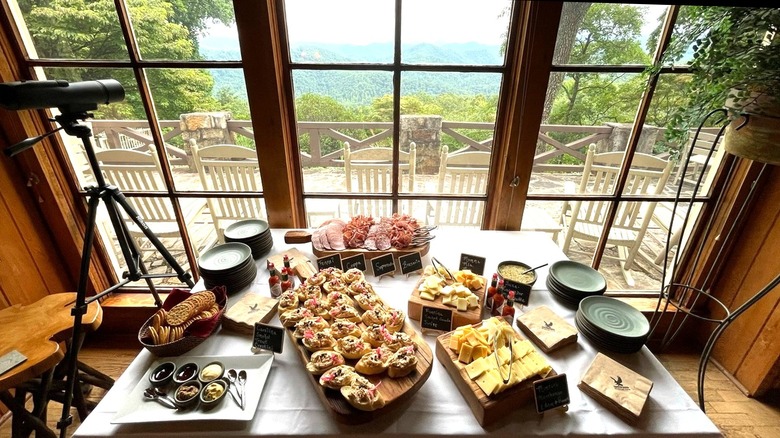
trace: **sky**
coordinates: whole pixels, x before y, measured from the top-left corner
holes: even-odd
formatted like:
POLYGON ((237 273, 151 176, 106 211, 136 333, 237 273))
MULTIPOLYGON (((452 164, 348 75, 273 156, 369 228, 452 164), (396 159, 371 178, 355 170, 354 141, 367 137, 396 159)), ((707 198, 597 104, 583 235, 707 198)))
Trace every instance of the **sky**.
MULTIPOLYGON (((285 4, 290 42, 294 45, 309 42, 362 45, 379 42, 393 42, 394 0, 286 0, 285 4)), ((508 23, 508 15, 500 16, 503 10, 511 4, 511 0, 415 0, 403 2, 402 39, 404 43, 455 43, 474 42, 491 45, 500 45, 508 23)), ((657 18, 667 6, 643 5, 648 11, 643 32, 647 36, 657 25, 657 18)), ((236 28, 216 23, 209 28, 209 36, 225 39, 234 39, 238 48, 236 28)))

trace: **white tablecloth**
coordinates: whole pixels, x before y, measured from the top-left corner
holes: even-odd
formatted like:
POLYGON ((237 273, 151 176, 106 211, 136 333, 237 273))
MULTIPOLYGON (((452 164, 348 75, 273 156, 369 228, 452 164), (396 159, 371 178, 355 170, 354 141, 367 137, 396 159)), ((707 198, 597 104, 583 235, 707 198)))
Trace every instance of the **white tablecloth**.
MULTIPOLYGON (((478 424, 466 402, 444 367, 436 359, 429 379, 405 405, 368 424, 356 426, 342 425, 331 416, 315 393, 291 341, 285 337, 284 353, 276 357, 252 422, 223 422, 215 421, 137 424, 111 424, 112 419, 156 357, 144 350, 140 353, 75 433, 79 437, 163 437, 227 436, 234 437, 299 435, 349 436, 374 436, 380 433, 409 436, 532 435, 558 436, 623 435, 676 435, 721 436, 719 430, 694 402, 646 347, 637 353, 628 355, 605 352, 611 357, 653 381, 654 386, 639 422, 633 425, 628 424, 578 389, 576 385, 597 351, 582 335, 577 343, 546 356, 557 372, 567 374, 571 401, 568 412, 551 411, 541 415, 536 413, 533 403, 520 407, 506 419, 484 428, 478 424)), ((564 255, 546 233, 463 230, 437 230, 428 255, 423 260, 427 266, 432 255, 449 267, 457 269, 461 252, 486 257, 485 275, 489 277, 502 260, 519 260, 532 266, 564 259, 564 255)), ((222 356, 251 355, 249 337, 221 331, 187 354, 194 356, 213 355, 222 356)), ((400 275, 378 279, 368 275, 367 279, 390 305, 406 311, 408 298, 418 277, 400 275)), ((528 309, 545 304, 573 324, 574 311, 559 304, 546 289, 547 268, 541 268, 531 296, 528 309)), ((283 238, 285 230, 273 230, 274 244, 271 254, 281 253, 294 246, 315 260, 309 245, 286 245, 283 238)), ((264 258, 257 262, 259 273, 254 284, 246 289, 269 295, 264 258)), ((425 336, 431 350, 435 352, 435 336, 425 336)), ((270 324, 280 325, 276 316, 270 324)), ((418 323, 410 321, 418 330, 418 323)))

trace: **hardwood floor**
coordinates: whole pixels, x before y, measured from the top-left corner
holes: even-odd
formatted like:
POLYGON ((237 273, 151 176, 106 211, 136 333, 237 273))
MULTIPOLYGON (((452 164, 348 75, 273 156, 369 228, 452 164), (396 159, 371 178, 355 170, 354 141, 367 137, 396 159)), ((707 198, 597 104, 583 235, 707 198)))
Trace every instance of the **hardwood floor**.
MULTIPOLYGON (((731 380, 715 366, 709 366, 706 378, 706 410, 708 415, 724 434, 728 438, 756 437, 767 438, 780 436, 780 396, 772 395, 759 400, 746 397, 731 380)), ((104 338, 99 340, 88 340, 80 352, 80 360, 114 378, 118 378, 140 350, 136 338, 104 338)), ((684 351, 667 353, 659 355, 659 359, 692 398, 697 400, 696 389, 698 353, 684 351)), ((61 415, 61 403, 49 402, 49 425, 53 430, 61 415)), ((0 437, 11 437, 10 417, 0 425, 0 437)), ((96 387, 88 396, 88 400, 99 401, 105 391, 96 387)), ((69 436, 77 429, 79 422, 75 409, 72 409, 74 423, 68 428, 69 436)))

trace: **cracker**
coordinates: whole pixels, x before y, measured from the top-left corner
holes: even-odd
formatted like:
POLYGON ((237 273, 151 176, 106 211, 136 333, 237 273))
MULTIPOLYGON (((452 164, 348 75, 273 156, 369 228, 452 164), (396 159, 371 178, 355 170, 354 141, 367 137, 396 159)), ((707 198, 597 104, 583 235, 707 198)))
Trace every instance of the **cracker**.
POLYGON ((154 345, 158 345, 160 343, 159 341, 159 337, 158 333, 154 327, 149 327, 148 329, 150 334, 152 338, 152 342, 154 345))
POLYGON ((215 295, 210 291, 203 291, 194 294, 173 307, 167 312, 166 321, 170 326, 177 326, 182 324, 188 320, 194 317, 203 311, 212 307, 216 301, 215 295))

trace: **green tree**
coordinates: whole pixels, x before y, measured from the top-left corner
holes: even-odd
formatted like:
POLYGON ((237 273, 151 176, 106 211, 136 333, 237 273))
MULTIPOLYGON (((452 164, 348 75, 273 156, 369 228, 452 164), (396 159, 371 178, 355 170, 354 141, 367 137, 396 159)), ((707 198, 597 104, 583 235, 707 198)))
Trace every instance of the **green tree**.
MULTIPOLYGON (((121 60, 128 58, 113 0, 22 0, 19 4, 39 56, 48 58, 121 60)), ((143 56, 153 59, 198 59, 196 41, 192 35, 200 31, 208 18, 203 11, 186 16, 168 0, 133 0, 130 5, 134 31, 142 45, 143 56)), ((178 119, 182 112, 213 109, 217 102, 210 96, 214 81, 206 70, 178 70, 148 69, 148 76, 158 114, 161 119, 178 119)), ((45 70, 48 77, 73 81, 114 78, 124 85, 127 91, 126 105, 118 109, 102 108, 95 115, 100 118, 110 117, 117 114, 138 119, 145 119, 146 115, 135 85, 135 76, 130 70, 90 68, 53 68, 45 70)))

